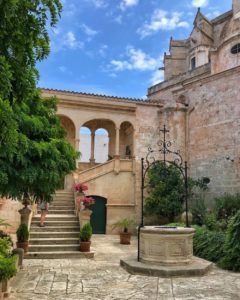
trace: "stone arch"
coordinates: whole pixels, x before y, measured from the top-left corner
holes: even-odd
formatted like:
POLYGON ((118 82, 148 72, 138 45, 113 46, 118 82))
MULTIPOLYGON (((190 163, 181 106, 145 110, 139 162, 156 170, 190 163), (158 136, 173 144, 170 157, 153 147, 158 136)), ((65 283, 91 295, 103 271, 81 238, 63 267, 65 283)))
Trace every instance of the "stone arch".
MULTIPOLYGON (((90 140, 90 151, 90 156, 89 161, 92 166, 96 163, 103 163, 108 160, 113 158, 115 154, 116 134, 116 126, 115 122, 110 119, 91 119, 82 124, 81 128, 86 127, 91 131, 90 140), (105 131, 104 135, 99 134, 99 131, 105 131)), ((80 136, 80 149, 82 149, 82 145, 84 142, 80 136)), ((87 162, 86 160, 84 161, 81 162, 87 162)))
POLYGON ((76 128, 74 122, 73 123, 72 119, 65 115, 60 114, 56 115, 59 117, 61 126, 65 130, 66 134, 66 138, 71 145, 75 148, 76 130, 76 128))
POLYGON ((120 126, 120 157, 129 159, 130 158, 134 157, 134 127, 131 122, 127 121, 123 121, 120 126))

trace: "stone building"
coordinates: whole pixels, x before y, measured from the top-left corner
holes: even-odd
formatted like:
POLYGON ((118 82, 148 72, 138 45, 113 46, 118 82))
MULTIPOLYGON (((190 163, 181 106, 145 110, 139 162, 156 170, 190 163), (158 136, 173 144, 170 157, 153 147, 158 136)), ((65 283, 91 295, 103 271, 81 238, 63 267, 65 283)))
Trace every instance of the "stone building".
MULTIPOLYGON (((184 40, 170 40, 170 53, 164 56, 164 81, 148 89, 148 97, 146 101, 141 100, 47 89, 42 89, 43 97, 56 96, 59 101, 57 113, 67 133, 67 138, 77 151, 81 148, 81 142, 84 147, 89 147, 89 162, 78 160, 76 164, 76 172, 65 177, 65 189, 70 190, 75 180, 89 184, 89 194, 98 197, 103 204, 106 212, 105 228, 104 232, 111 233, 111 225, 117 220, 123 217, 140 215, 140 194, 141 172, 140 159, 146 156, 148 145, 156 146, 159 136, 159 130, 165 123, 170 131, 170 139, 175 141, 174 146, 175 150, 179 149, 189 163, 191 176, 198 178, 204 176, 210 178, 209 197, 224 192, 234 193, 240 190, 239 165, 240 155, 240 0, 233 0, 233 9, 210 21, 198 10, 194 23, 193 29, 188 39, 184 40), (107 156, 99 162, 94 159, 97 153, 95 133, 101 128, 108 132, 108 139, 103 143, 107 149, 107 156), (80 131, 82 127, 88 128, 90 135, 88 143, 85 136, 81 140, 80 131)), ((3 200, 2 211, 6 213, 13 204, 9 201, 3 200)), ((17 218, 13 213, 13 208, 11 217, 17 218)))
POLYGON ((164 107, 160 122, 167 123, 179 145, 181 149, 185 149, 186 160, 190 163, 191 175, 195 177, 207 176, 211 179, 210 188, 210 194, 216 194, 226 192, 233 193, 240 190, 239 172, 240 132, 239 122, 240 110, 240 0, 233 0, 233 9, 210 21, 198 10, 194 23, 193 29, 188 39, 184 40, 170 40, 170 54, 165 54, 164 61, 165 81, 149 88, 148 93, 148 101, 161 103, 164 107))

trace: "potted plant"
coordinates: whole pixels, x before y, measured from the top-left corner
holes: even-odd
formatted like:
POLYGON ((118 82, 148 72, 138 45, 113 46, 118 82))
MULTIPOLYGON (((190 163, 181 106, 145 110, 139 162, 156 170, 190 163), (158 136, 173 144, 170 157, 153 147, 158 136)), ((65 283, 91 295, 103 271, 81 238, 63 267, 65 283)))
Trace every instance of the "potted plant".
POLYGON ((135 220, 134 220, 130 218, 126 218, 122 219, 113 224, 112 229, 119 228, 121 230, 120 233, 120 244, 129 245, 130 243, 131 237, 131 233, 129 231, 129 227, 135 224, 135 220))
POLYGON ((80 233, 80 251, 83 252, 90 252, 91 239, 92 233, 92 228, 90 224, 91 223, 87 223, 81 228, 80 233))
POLYGON ((28 243, 29 233, 28 228, 26 224, 21 224, 18 229, 16 233, 17 237, 17 247, 20 248, 24 249, 24 253, 27 253, 28 251, 28 247, 29 241, 28 243))

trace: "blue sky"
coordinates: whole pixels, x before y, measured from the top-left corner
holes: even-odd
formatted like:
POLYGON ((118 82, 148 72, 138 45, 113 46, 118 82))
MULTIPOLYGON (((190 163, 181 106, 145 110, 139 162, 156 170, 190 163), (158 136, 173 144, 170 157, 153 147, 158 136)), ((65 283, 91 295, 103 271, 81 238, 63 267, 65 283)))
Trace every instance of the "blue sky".
POLYGON ((211 19, 231 9, 232 0, 118 0, 62 0, 63 10, 60 22, 54 30, 50 29, 51 43, 51 53, 47 60, 38 64, 40 74, 39 87, 60 89, 127 97, 143 98, 147 92, 147 88, 163 79, 163 73, 157 69, 162 66, 163 53, 169 49, 169 40, 172 35, 174 39, 186 39, 191 31, 194 18, 199 6, 204 14, 211 19))

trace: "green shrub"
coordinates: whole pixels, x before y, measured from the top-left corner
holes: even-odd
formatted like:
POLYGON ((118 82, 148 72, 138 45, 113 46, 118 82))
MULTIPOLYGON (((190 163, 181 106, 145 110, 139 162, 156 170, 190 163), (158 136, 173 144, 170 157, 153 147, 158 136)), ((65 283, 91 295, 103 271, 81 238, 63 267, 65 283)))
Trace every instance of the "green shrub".
POLYGON ((15 275, 16 275, 17 270, 16 265, 16 256, 5 257, 1 255, 0 256, 0 282, 4 280, 8 280, 9 279, 15 275))
POLYGON ((90 241, 92 234, 92 228, 90 224, 91 223, 86 223, 82 228, 80 231, 80 240, 83 241, 90 241))
POLYGON ((240 271, 240 210, 234 215, 236 216, 232 217, 228 225, 226 236, 226 238, 224 248, 224 256, 219 263, 219 266, 225 269, 236 271, 240 271))
POLYGON ((235 215, 238 210, 240 210, 240 194, 233 195, 227 194, 223 194, 225 195, 215 198, 215 206, 216 216, 218 220, 225 220, 230 218, 235 215))
POLYGON ((224 255, 224 251, 225 233, 220 231, 211 231, 203 227, 196 226, 192 226, 194 227, 196 231, 193 240, 193 249, 194 255, 213 262, 218 262, 224 255))
POLYGON ((0 240, 2 238, 6 238, 9 242, 11 245, 12 246, 13 246, 13 242, 10 235, 5 232, 2 230, 0 230, 0 240))
POLYGON ((198 199, 193 199, 191 205, 190 204, 190 209, 192 213, 193 219, 193 224, 195 224, 201 226, 204 224, 205 217, 207 212, 207 209, 203 198, 196 198, 198 199))
POLYGON ((28 241, 29 235, 29 233, 28 228, 26 224, 21 224, 18 229, 16 233, 18 242, 24 242, 28 241))
POLYGON ((11 243, 8 239, 7 237, 3 237, 5 238, 0 238, 0 255, 5 257, 9 257, 11 255, 12 251, 11 243))
POLYGON ((215 213, 211 212, 209 212, 205 214, 204 219, 204 225, 205 225, 207 229, 214 231, 218 231, 219 229, 218 223, 216 217, 215 213))
POLYGON ((127 233, 129 229, 129 227, 135 224, 135 220, 131 218, 126 218, 122 219, 116 222, 112 225, 112 229, 118 228, 122 229, 123 232, 127 233))

